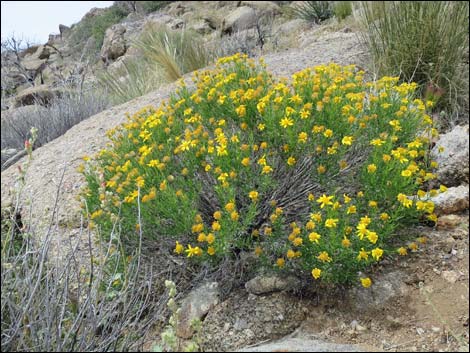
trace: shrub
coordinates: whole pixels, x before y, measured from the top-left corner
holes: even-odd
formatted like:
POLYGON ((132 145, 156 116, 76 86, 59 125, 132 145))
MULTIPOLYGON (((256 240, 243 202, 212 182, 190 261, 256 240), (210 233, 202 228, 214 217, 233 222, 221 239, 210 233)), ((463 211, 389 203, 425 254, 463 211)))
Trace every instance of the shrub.
POLYGON ((344 19, 352 14, 352 5, 351 1, 337 1, 334 6, 333 9, 335 17, 340 21, 344 19))
POLYGON ((48 107, 38 107, 31 109, 18 109, 15 114, 6 114, 2 117, 1 144, 2 149, 9 148, 22 149, 24 146, 24 141, 30 137, 30 131, 32 126, 38 128, 38 137, 34 147, 39 147, 56 138, 62 135, 73 126, 87 118, 105 109, 108 104, 107 98, 95 92, 89 92, 80 93, 66 92, 60 97, 54 99, 48 107))
POLYGON ((139 1, 140 7, 141 5, 142 11, 146 14, 151 13, 157 11, 161 9, 173 1, 139 1))
POLYGON ((99 51, 102 46, 106 29, 117 23, 128 14, 119 6, 114 5, 105 9, 103 13, 95 16, 84 18, 74 27, 70 39, 71 45, 76 47, 83 48, 83 46, 90 37, 93 38, 96 46, 96 50, 99 51))
MULTIPOLYGON (((184 86, 158 108, 145 107, 122 126, 109 132, 111 143, 110 148, 99 152, 94 163, 87 163, 81 167, 87 181, 87 187, 83 192, 83 204, 91 211, 90 226, 108 230, 117 219, 126 236, 125 243, 132 244, 136 229, 143 232, 145 239, 176 239, 175 253, 214 265, 242 251, 253 251, 264 266, 306 274, 312 273, 314 278, 336 283, 351 283, 361 271, 378 262, 386 255, 407 253, 406 247, 396 248, 396 230, 421 219, 435 221, 432 202, 427 197, 438 192, 427 184, 436 177, 428 169, 436 164, 428 156, 428 134, 436 132, 421 100, 412 98, 416 84, 397 84, 398 78, 385 77, 376 82, 365 82, 362 71, 355 71, 353 66, 341 67, 335 64, 307 69, 293 75, 291 84, 284 80, 276 80, 265 69, 241 54, 220 59, 215 69, 194 73, 195 89, 184 86), (142 223, 136 222, 136 203, 141 204, 142 223)), ((365 286, 371 283, 364 279, 365 286)))
POLYGON ((398 2, 378 2, 374 4, 367 2, 362 2, 364 24, 366 30, 362 39, 369 48, 372 54, 374 63, 380 75, 399 75, 401 79, 408 82, 413 81, 418 83, 423 94, 430 98, 438 99, 437 106, 452 111, 458 111, 461 106, 468 107, 468 66, 463 66, 465 59, 468 64, 468 3, 460 1, 456 2, 442 1, 427 2, 423 1, 400 1, 398 2))
POLYGON ((294 7, 293 10, 294 15, 305 20, 318 24, 332 17, 333 15, 333 10, 331 5, 329 1, 304 1, 304 2, 294 7))

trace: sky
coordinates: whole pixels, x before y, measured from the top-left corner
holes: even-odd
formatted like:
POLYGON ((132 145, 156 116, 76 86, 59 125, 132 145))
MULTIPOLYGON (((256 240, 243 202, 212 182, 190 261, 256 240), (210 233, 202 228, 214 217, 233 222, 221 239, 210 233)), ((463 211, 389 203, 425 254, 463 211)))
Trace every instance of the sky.
POLYGON ((17 38, 27 39, 36 44, 43 44, 47 42, 49 34, 59 34, 58 25, 63 24, 69 26, 77 22, 93 7, 107 7, 112 5, 113 1, 1 1, 1 38, 7 38, 13 35, 17 38))

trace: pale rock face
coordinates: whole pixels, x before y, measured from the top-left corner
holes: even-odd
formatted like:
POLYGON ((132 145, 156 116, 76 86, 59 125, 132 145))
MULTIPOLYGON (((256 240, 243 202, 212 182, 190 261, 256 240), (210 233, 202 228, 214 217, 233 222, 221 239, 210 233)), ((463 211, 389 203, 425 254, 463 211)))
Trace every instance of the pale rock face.
POLYGON ((457 186, 463 183, 469 183, 469 126, 468 124, 464 126, 455 126, 452 130, 445 134, 441 135, 432 151, 432 154, 439 165, 438 171, 437 172, 440 182, 448 186, 457 186), (441 147, 445 148, 442 152, 438 152, 441 147))
POLYGON ((237 8, 229 14, 223 19, 223 32, 229 33, 233 33, 239 31, 251 28, 255 26, 257 20, 257 16, 256 11, 252 8, 247 6, 243 6, 237 8))
POLYGON ((449 214, 461 212, 469 207, 469 185, 461 185, 457 187, 451 187, 446 191, 430 199, 435 205, 435 214, 440 215, 449 214))
POLYGON ((106 30, 102 48, 101 49, 101 57, 104 62, 113 61, 122 56, 126 53, 127 47, 126 42, 124 38, 124 33, 126 32, 126 28, 124 26, 117 24, 106 30))

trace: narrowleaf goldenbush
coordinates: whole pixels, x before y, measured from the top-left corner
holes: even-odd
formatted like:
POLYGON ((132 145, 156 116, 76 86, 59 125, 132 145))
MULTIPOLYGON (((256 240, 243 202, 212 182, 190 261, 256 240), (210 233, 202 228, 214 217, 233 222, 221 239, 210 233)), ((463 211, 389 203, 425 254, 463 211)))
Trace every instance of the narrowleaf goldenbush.
POLYGON ((215 69, 193 73, 194 88, 181 84, 176 94, 158 108, 146 107, 129 119, 127 123, 109 132, 110 145, 82 168, 88 184, 83 193, 83 203, 91 212, 90 226, 109 230, 117 219, 129 245, 141 230, 146 240, 172 239, 175 253, 193 260, 217 265, 219 261, 242 251, 253 251, 263 266, 310 276, 315 281, 346 284, 356 281, 366 287, 371 286, 371 279, 357 276, 390 254, 404 255, 418 248, 416 241, 397 249, 396 230, 420 221, 437 221, 429 197, 440 191, 430 187, 436 162, 429 160, 429 137, 436 132, 425 109, 433 103, 414 98, 415 83, 398 84, 398 78, 385 77, 375 82, 365 82, 363 71, 357 71, 354 66, 329 65, 306 69, 293 75, 291 79, 274 79, 266 70, 262 60, 257 64, 242 54, 219 59, 215 69), (142 223, 136 223, 138 201, 142 223))

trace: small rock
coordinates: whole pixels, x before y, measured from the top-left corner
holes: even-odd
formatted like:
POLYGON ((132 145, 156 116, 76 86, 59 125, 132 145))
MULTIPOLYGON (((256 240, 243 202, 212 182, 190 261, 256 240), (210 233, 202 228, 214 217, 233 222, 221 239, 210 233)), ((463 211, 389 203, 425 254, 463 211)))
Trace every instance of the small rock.
POLYGON ((274 292, 278 292, 290 289, 296 288, 301 282, 296 278, 291 276, 289 277, 284 277, 278 276, 272 275, 274 276, 258 276, 252 279, 245 284, 246 290, 251 294, 260 295, 274 292))
POLYGON ((454 271, 443 271, 442 273, 442 277, 447 281, 450 283, 454 283, 459 279, 460 275, 454 271))
POLYGON ((217 282, 210 283, 207 283, 191 291, 187 297, 183 301, 177 327, 177 335, 182 338, 186 339, 191 338, 194 332, 191 326, 191 322, 195 319, 201 319, 213 308, 219 303, 220 292, 219 287, 217 282))
POLYGON ((451 229, 456 227, 463 222, 460 216, 452 214, 448 214, 450 215, 444 215, 438 218, 438 220, 437 225, 438 229, 451 229))
POLYGON ((417 327, 416 330, 417 334, 420 335, 424 334, 425 330, 423 328, 417 327))
POLYGON ((457 187, 451 187, 446 191, 430 199, 435 205, 435 213, 438 215, 457 213, 464 210, 468 209, 469 205, 469 189, 468 185, 461 185, 457 187))
POLYGON ((436 333, 439 332, 440 332, 440 328, 438 327, 432 327, 432 331, 436 333))

